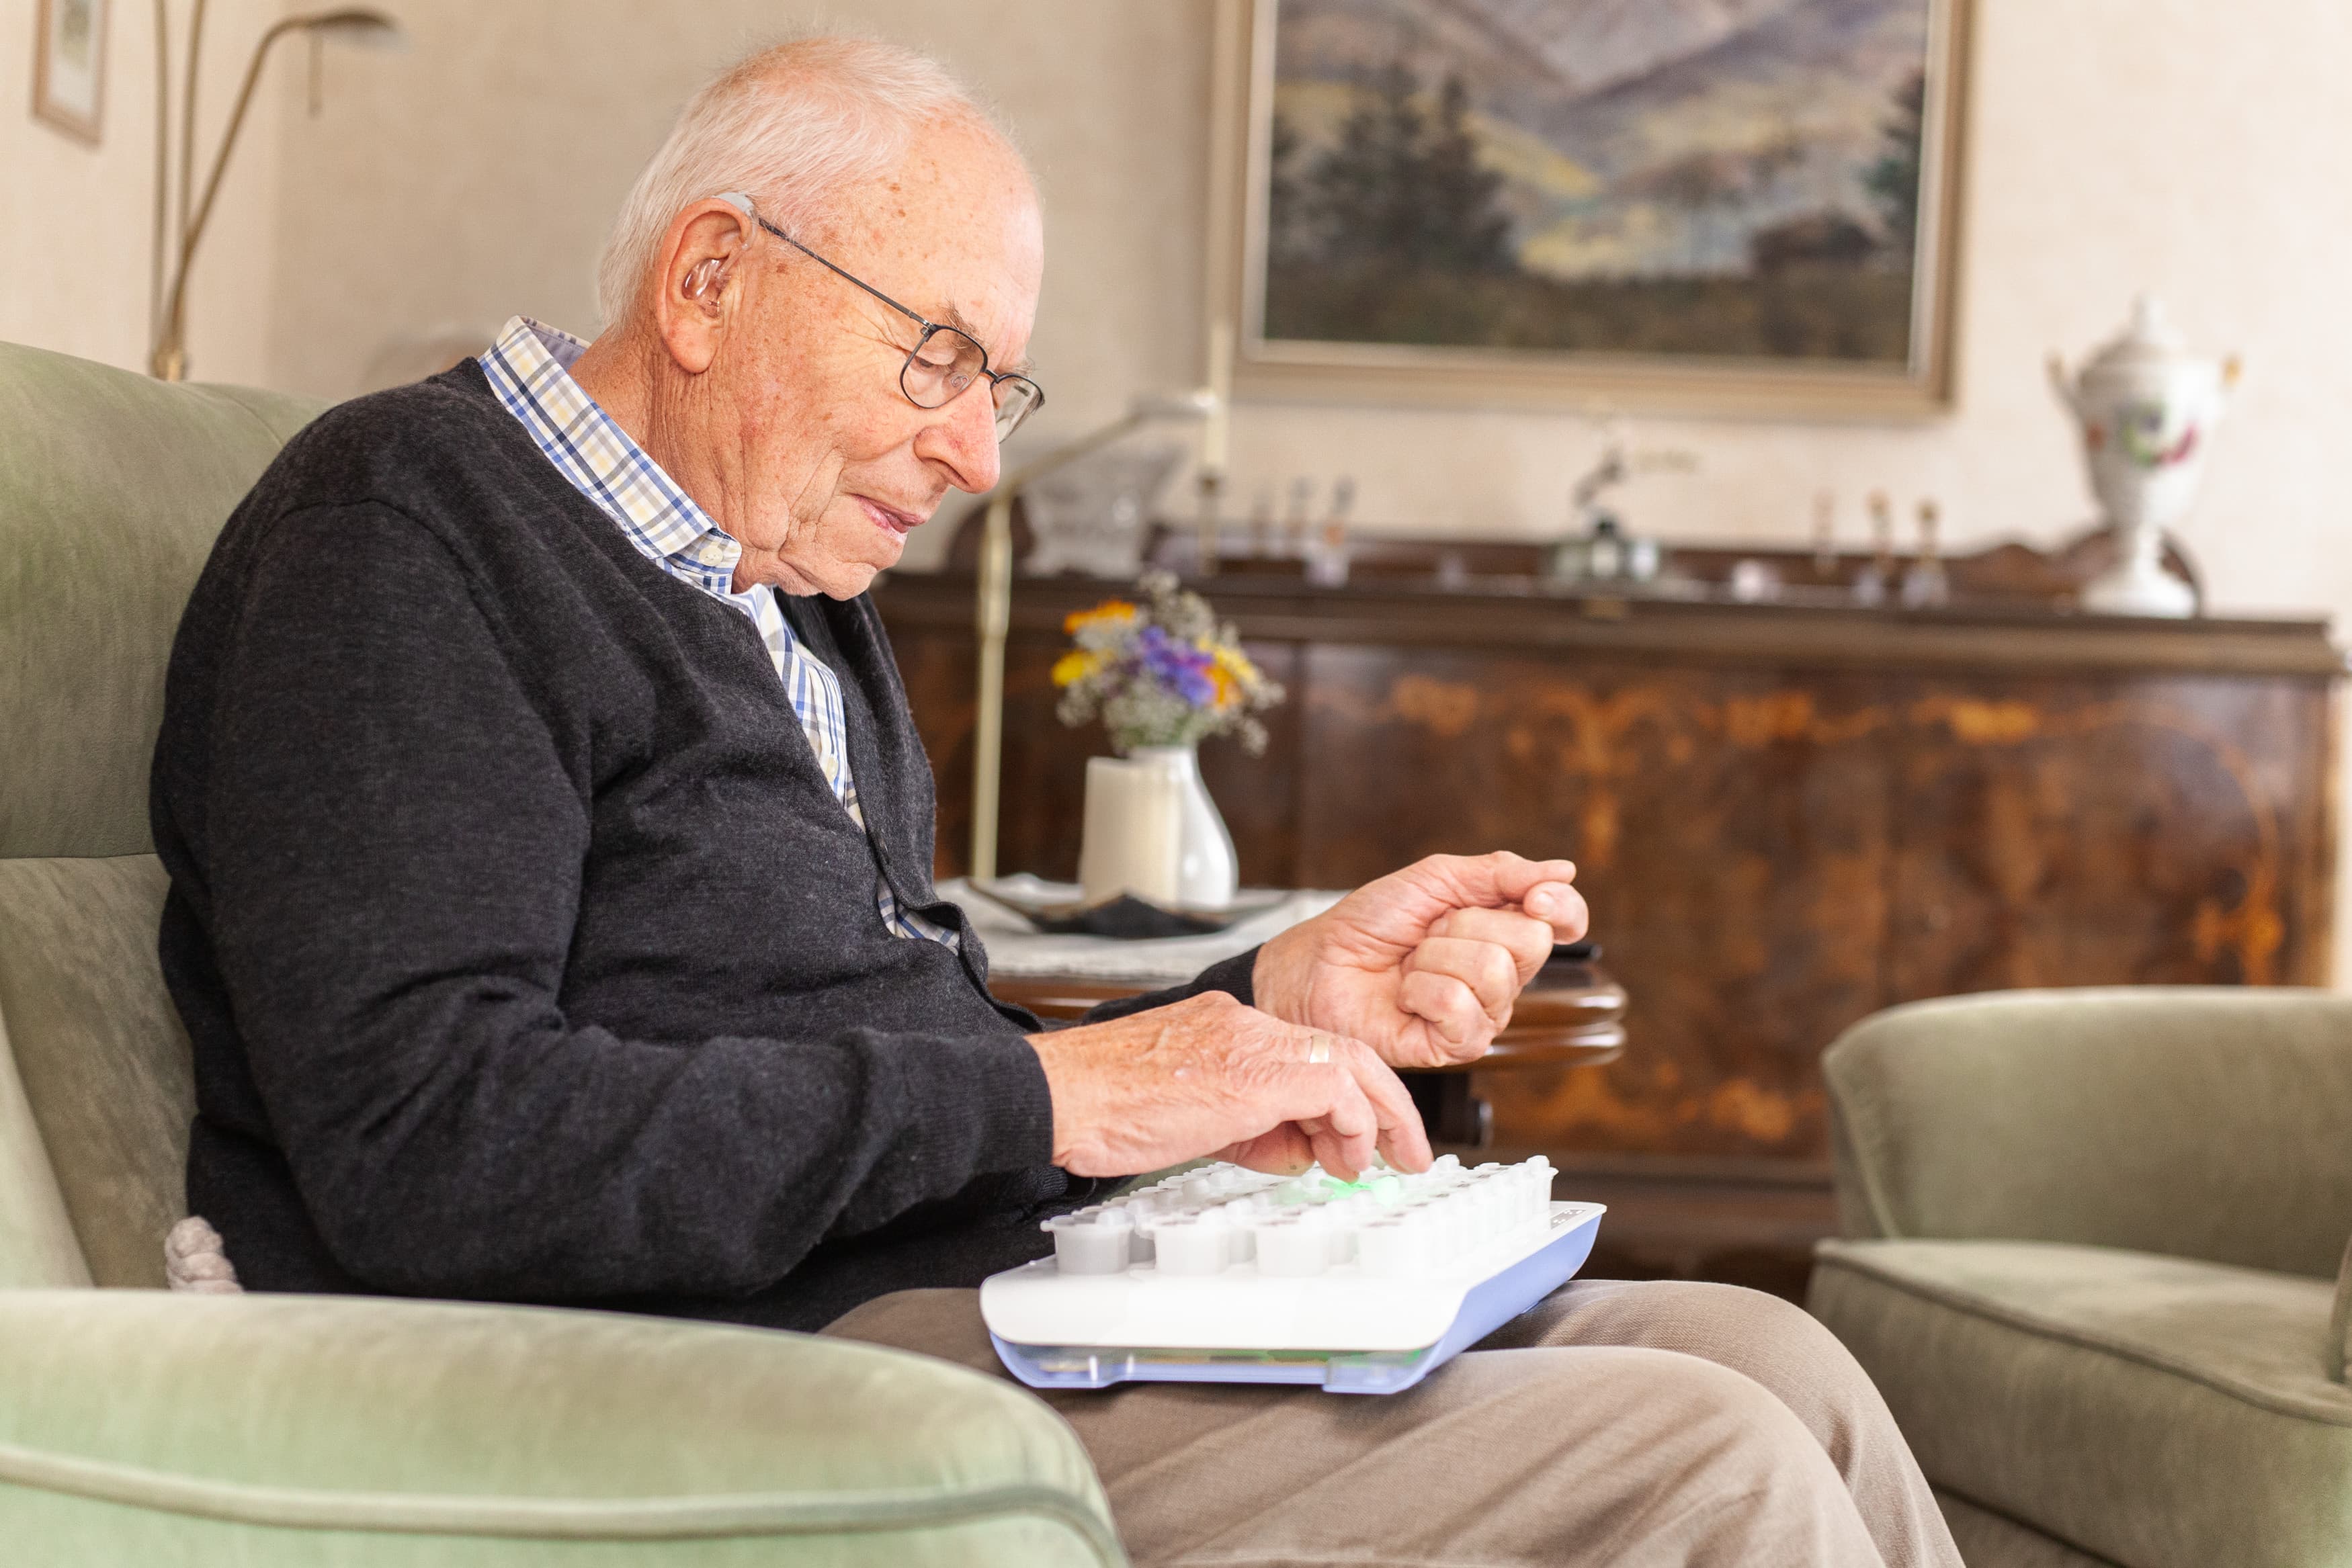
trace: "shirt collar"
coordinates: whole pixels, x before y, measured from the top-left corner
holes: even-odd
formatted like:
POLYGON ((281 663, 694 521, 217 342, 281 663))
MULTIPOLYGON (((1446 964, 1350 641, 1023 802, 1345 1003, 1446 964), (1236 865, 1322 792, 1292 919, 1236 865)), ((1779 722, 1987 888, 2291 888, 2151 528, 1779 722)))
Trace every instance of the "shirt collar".
POLYGON ((722 596, 731 596, 732 573, 741 553, 740 544, 719 527, 573 379, 569 371, 586 346, 580 339, 519 314, 510 319, 479 361, 492 392, 565 477, 618 524, 637 549, 664 568, 722 596))

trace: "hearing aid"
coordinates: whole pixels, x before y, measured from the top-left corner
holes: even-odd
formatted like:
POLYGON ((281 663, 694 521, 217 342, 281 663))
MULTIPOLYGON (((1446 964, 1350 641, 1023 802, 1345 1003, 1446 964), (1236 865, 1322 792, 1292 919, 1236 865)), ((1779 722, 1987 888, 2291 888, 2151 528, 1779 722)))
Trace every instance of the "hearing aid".
MULTIPOLYGON (((727 265, 724 258, 709 257, 693 267, 684 279, 683 291, 687 297, 701 300, 724 278, 727 265)), ((721 193, 718 199, 735 207, 748 217, 757 216, 749 193, 739 192, 721 193)))

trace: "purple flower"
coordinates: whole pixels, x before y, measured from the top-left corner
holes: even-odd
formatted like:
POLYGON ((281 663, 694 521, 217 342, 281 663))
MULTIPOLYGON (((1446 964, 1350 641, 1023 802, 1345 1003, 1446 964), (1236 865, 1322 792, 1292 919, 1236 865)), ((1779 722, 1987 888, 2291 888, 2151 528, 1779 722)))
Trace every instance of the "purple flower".
POLYGON ((1213 661, 1211 656, 1197 648, 1170 637, 1161 627, 1148 624, 1137 637, 1136 653, 1141 673, 1196 708, 1213 706, 1216 690, 1210 674, 1213 661))

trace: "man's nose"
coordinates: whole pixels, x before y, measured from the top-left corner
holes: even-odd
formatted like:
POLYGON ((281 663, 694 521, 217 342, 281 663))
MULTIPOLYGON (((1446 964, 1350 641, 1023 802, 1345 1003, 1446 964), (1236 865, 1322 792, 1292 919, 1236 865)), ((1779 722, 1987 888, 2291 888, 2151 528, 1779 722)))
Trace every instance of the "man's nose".
POLYGON ((979 494, 994 488, 1002 474, 992 389, 983 382, 973 386, 945 406, 945 419, 927 426, 917 444, 918 455, 941 462, 948 467, 952 486, 970 494, 979 494))

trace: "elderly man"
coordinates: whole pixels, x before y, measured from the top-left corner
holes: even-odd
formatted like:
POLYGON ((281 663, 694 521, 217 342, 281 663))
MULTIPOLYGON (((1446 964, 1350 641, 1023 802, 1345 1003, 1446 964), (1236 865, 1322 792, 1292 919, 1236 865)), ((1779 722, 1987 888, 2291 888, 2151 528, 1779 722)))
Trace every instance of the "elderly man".
MULTIPOLYGON (((970 1286, 1045 1248, 1036 1225, 1113 1179, 1208 1154, 1276 1168, 1426 1163, 1426 1140, 1391 1067, 1476 1056, 1550 945, 1584 928, 1570 866, 1504 855, 1423 862, 1198 981, 1054 1033, 989 997, 980 942, 930 885, 933 785, 866 588, 951 489, 991 489, 1002 438, 1043 396, 1024 366, 1043 264, 1038 204, 1021 159, 936 65, 879 45, 815 38, 754 56, 697 97, 628 199, 602 275, 611 329, 587 347, 519 318, 478 363, 331 411, 294 441, 227 525, 180 630, 154 773, 154 831, 173 880, 161 947, 198 1064, 188 1191, 250 1286, 597 1304, 847 1333, 992 1367, 970 1286)), ((1867 1380, 1809 1319, 1769 1298, 1709 1286, 1576 1284, 1406 1396, 1339 1402, 1313 1392, 1146 1387, 1057 1401, 1095 1456, 1130 1547, 1142 1561, 1955 1563, 1924 1482, 1867 1380)))

